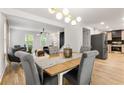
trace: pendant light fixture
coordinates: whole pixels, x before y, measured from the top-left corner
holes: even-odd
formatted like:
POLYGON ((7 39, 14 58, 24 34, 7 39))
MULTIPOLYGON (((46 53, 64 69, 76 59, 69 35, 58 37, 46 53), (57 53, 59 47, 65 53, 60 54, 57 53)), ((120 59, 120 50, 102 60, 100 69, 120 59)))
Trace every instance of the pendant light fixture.
POLYGON ((64 9, 59 9, 59 8, 50 8, 48 10, 50 12, 50 14, 56 14, 56 19, 61 20, 63 18, 66 23, 71 23, 71 25, 76 25, 78 23, 81 22, 82 18, 79 15, 78 17, 75 17, 71 15, 69 10, 67 8, 64 8, 64 9), (64 17, 64 18, 63 17, 64 17))

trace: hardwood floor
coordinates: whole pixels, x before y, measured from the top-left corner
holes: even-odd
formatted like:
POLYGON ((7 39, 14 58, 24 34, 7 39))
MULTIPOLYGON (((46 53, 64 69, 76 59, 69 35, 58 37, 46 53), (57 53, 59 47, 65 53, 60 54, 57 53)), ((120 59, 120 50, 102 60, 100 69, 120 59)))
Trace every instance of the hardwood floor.
POLYGON ((109 54, 109 56, 107 60, 101 60, 97 59, 95 63, 93 74, 92 79, 92 84, 99 85, 111 85, 124 84, 124 54, 116 53, 111 53, 113 54, 109 54))
MULTIPOLYGON (((111 85, 124 84, 124 54, 115 53, 111 53, 110 55, 109 53, 109 56, 107 60, 104 60, 96 59, 95 63, 92 77, 92 81, 91 84, 94 85, 111 85)), ((7 67, 6 72, 2 81, 1 84, 6 85, 7 83, 7 85, 11 84, 9 85, 14 85, 18 84, 20 85, 25 84, 25 80, 23 70, 21 66, 22 65, 18 65, 16 69, 15 67, 11 65, 7 67)))
POLYGON ((19 64, 10 64, 7 68, 2 80, 1 84, 4 85, 25 85, 25 79, 23 70, 21 65, 19 64), (15 67, 16 67, 16 68, 15 69, 15 67))

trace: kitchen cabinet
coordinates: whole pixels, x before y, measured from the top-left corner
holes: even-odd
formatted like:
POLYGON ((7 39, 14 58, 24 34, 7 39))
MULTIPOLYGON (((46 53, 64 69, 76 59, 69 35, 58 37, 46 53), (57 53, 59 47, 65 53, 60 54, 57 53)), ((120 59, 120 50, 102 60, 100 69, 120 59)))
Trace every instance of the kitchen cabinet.
POLYGON ((111 32, 107 32, 107 40, 112 40, 112 33, 111 32))
POLYGON ((121 40, 124 40, 124 31, 121 31, 121 40))
POLYGON ((121 52, 124 53, 124 44, 122 44, 121 52))
POLYGON ((109 44, 107 45, 108 51, 108 53, 111 53, 111 45, 109 44))

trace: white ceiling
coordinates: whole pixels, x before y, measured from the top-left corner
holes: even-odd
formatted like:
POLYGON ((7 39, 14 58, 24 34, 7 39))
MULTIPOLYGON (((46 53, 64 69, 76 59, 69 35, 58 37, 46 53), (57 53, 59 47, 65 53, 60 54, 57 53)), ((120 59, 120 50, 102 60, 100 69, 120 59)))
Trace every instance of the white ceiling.
MULTIPOLYGON (((82 25, 90 26, 103 30, 110 30, 105 28, 107 26, 108 26, 112 29, 124 29, 124 24, 123 26, 124 20, 123 22, 122 17, 124 17, 124 9, 122 8, 69 8, 70 13, 74 16, 81 16, 82 18, 82 25), (100 25, 101 20, 102 21, 105 22, 105 25, 100 25)), ((53 15, 52 15, 49 13, 47 8, 16 8, 19 10, 33 14, 39 16, 43 17, 56 21, 60 22, 65 23, 62 19, 62 21, 60 21, 55 18, 55 14, 53 15)))
POLYGON ((55 26, 54 26, 47 24, 42 23, 31 20, 29 20, 22 18, 14 16, 10 16, 8 15, 7 17, 9 25, 10 25, 10 29, 18 30, 31 31, 42 32, 43 31, 43 27, 44 28, 46 32, 53 32, 64 31, 64 28, 59 27, 55 26))

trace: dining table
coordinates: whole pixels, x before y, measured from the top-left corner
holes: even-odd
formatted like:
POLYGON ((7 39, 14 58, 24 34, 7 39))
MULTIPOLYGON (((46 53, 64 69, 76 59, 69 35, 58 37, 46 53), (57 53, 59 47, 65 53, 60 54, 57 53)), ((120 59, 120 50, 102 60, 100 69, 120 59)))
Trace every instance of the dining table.
POLYGON ((65 58, 63 54, 64 53, 58 53, 60 54, 50 55, 45 54, 45 56, 41 57, 34 56, 34 59, 37 65, 45 72, 49 75, 52 76, 57 75, 58 77, 58 85, 62 85, 63 83, 63 75, 79 65, 80 63, 81 58, 82 54, 83 53, 72 53, 72 57, 68 58, 65 58))

